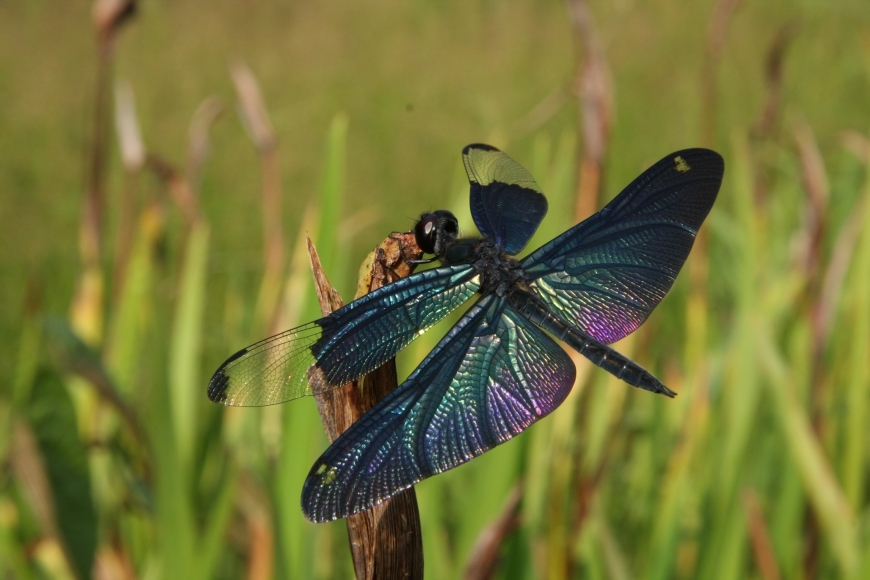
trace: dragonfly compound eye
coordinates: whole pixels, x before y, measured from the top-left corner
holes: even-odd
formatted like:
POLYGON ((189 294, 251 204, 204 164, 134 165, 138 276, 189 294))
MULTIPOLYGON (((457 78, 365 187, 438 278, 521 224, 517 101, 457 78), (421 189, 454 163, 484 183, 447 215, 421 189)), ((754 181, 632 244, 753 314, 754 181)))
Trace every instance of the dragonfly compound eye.
POLYGON ((417 244, 424 253, 431 254, 435 253, 436 244, 438 233, 438 225, 439 217, 435 214, 423 214, 415 227, 415 237, 417 244))

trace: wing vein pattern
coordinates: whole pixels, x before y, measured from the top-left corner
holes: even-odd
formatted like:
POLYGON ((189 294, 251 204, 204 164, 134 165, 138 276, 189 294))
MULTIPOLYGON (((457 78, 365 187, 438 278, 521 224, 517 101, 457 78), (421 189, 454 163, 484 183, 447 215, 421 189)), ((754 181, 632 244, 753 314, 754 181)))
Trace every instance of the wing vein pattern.
POLYGON ((523 269, 534 291, 559 317, 605 344, 613 343, 637 329, 668 292, 690 251, 699 228, 715 201, 724 169, 724 162, 717 153, 703 149, 689 149, 669 155, 640 176, 599 212, 541 247, 522 261, 523 269))
POLYGON ((461 464, 510 439, 553 410, 564 400, 574 383, 575 369, 569 357, 556 343, 499 297, 490 294, 480 299, 448 333, 405 382, 343 434, 314 465, 303 487, 302 508, 311 521, 328 521, 368 508, 423 479, 461 464))
POLYGON ((268 338, 234 354, 216 371, 209 384, 208 393, 211 400, 227 405, 256 406, 275 404, 313 393, 308 383, 308 372, 315 365, 321 369, 330 386, 339 386, 381 365, 453 310, 469 299, 480 287, 478 276, 470 265, 456 265, 421 272, 383 287, 351 303, 329 316, 268 338))
POLYGON ((528 171, 504 153, 488 145, 476 144, 463 148, 463 160, 471 187, 470 198, 471 213, 477 227, 484 236, 493 239, 507 254, 515 255, 525 247, 547 213, 548 203, 542 191, 528 171))

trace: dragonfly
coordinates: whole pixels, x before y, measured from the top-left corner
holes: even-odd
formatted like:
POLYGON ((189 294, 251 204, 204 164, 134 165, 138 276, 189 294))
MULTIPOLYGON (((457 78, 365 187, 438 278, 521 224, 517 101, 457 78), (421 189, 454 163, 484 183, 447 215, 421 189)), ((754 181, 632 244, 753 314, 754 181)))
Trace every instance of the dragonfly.
POLYGON ((529 172, 503 152, 483 143, 464 147, 461 155, 469 178, 471 214, 482 237, 460 237, 457 218, 446 209, 423 214, 413 229, 418 246, 440 264, 382 287, 320 319, 260 341, 232 355, 215 372, 206 390, 212 402, 235 406, 271 405, 338 387, 384 364, 445 316, 476 296, 475 301, 403 383, 338 437, 312 467, 304 483, 301 502, 304 515, 313 522, 330 521, 366 510, 428 477, 456 467, 513 438, 563 403, 575 382, 576 366, 554 337, 627 384, 672 398, 676 394, 640 365, 608 346, 638 329, 671 288, 718 193, 724 173, 724 159, 714 151, 697 148, 673 152, 647 169, 601 210, 521 259, 514 257, 524 249, 548 211, 547 199, 529 172))

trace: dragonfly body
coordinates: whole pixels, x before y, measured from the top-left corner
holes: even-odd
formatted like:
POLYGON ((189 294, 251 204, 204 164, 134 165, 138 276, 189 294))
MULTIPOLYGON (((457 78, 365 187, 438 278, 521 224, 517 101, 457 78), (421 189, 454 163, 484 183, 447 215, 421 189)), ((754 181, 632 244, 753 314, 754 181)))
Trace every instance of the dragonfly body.
POLYGON ((524 282, 525 278, 520 262, 507 255, 491 240, 484 238, 482 239, 461 239, 452 241, 446 245, 445 251, 440 260, 442 264, 469 264, 480 276, 480 288, 477 292, 482 295, 494 293, 501 297, 505 295, 509 289, 524 282))
MULTIPOLYGON (((441 251, 437 255, 442 265, 468 263, 480 276, 481 281, 478 293, 483 296, 493 293, 504 299, 527 319, 555 336, 588 358, 595 364, 635 387, 672 397, 676 395, 650 373, 628 358, 561 320, 532 291, 533 281, 529 281, 524 275, 521 262, 506 254, 498 245, 488 238, 454 239, 450 234, 458 228, 444 226, 456 222, 456 218, 450 213, 442 210, 437 217, 441 223, 436 233, 438 237, 437 246, 441 251)), ((419 223, 425 223, 431 214, 424 214, 419 223)))
POLYGON ((557 337, 598 366, 631 385, 642 389, 672 397, 676 394, 669 389, 654 376, 632 360, 581 331, 564 322, 552 313, 548 307, 532 293, 516 287, 508 297, 508 301, 524 316, 537 325, 557 337))
POLYGON ((454 214, 444 210, 422 215, 414 230, 418 246, 440 262, 440 268, 423 271, 383 287, 324 318, 261 341, 234 354, 214 374, 207 389, 210 400, 227 405, 260 405, 277 403, 338 386, 380 366, 449 313, 476 295, 477 300, 407 379, 338 438, 314 464, 303 487, 302 510, 311 521, 322 522, 357 513, 430 476, 463 463, 512 438, 559 406, 571 390, 576 372, 571 359, 547 333, 563 341, 598 366, 633 386, 671 397, 676 394, 639 365, 608 346, 639 327, 671 287, 692 246, 696 234, 716 198, 724 170, 723 158, 708 149, 690 149, 670 154, 641 175, 602 210, 521 259, 517 259, 548 210, 545 196, 528 172, 502 152, 488 145, 469 145, 462 152, 471 187, 471 210, 482 238, 461 238, 454 214))

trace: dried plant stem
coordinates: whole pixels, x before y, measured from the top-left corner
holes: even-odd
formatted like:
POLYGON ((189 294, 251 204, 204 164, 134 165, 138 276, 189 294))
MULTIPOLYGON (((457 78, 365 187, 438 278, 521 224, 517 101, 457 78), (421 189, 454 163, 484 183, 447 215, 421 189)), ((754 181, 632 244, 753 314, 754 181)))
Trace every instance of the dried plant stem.
POLYGON ((280 173, 277 151, 274 147, 261 153, 261 161, 263 177, 263 193, 265 214, 264 219, 264 225, 266 252, 266 267, 280 270, 284 260, 283 255, 283 235, 281 219, 281 196, 280 173))
POLYGON ((274 548, 274 533, 267 499, 257 483, 248 473, 243 473, 241 477, 241 486, 239 496, 239 507, 245 519, 250 540, 248 556, 247 580, 266 580, 273 577, 274 548))
POLYGON ((796 33, 796 25, 791 22, 780 27, 772 42, 766 58, 765 71, 765 78, 767 85, 767 93, 764 106, 760 115, 753 127, 752 133, 759 138, 775 137, 778 121, 781 115, 785 56, 791 41, 796 33))
POLYGON ((111 298, 113 305, 120 300, 134 241, 137 206, 136 194, 139 188, 140 172, 127 172, 123 186, 120 203, 114 256, 113 260, 111 298))
POLYGON ((747 488, 742 495, 743 507, 746 513, 750 540, 758 569, 763 580, 780 580, 781 577, 767 523, 765 519, 757 493, 752 488, 747 488))
POLYGON ((141 171, 145 161, 145 150, 135 110, 134 94, 130 82, 121 82, 115 86, 115 121, 125 174, 119 205, 114 257, 112 272, 112 305, 117 304, 121 297, 133 244, 135 218, 137 211, 137 196, 141 171))
MULTIPOLYGON (((347 518, 349 540, 357 580, 423 578, 423 561, 422 538, 414 488, 409 488, 374 508, 347 518)), ((397 386, 396 363, 392 360, 360 379, 316 396, 319 411, 328 436, 332 442, 354 422, 397 386), (358 388, 361 383, 365 385, 365 389, 358 388)), ((361 268, 357 297, 366 294, 399 277, 409 275, 412 268, 405 262, 402 256, 416 258, 422 255, 410 235, 389 237, 371 253, 361 268)), ((317 293, 323 315, 328 315, 343 305, 341 298, 326 278, 312 242, 308 239, 309 255, 317 293)))
MULTIPOLYGON (((582 138, 582 148, 578 163, 578 179, 575 201, 574 222, 582 221, 598 210, 602 191, 604 166, 606 162, 613 117, 613 88, 610 70, 591 10, 585 0, 569 0, 568 5, 582 57, 578 69, 576 80, 576 90, 579 100, 579 131, 582 138)), ((566 508, 572 514, 563 536, 563 541, 572 542, 582 533, 602 470, 593 468, 574 474, 572 484, 577 494, 566 508)), ((552 564, 559 574, 572 575, 576 565, 576 558, 570 555, 564 561, 552 564)), ((599 457, 600 465, 606 464, 607 457, 599 457)))
POLYGON ((582 44, 584 56, 579 67, 577 79, 577 88, 580 100, 580 129, 583 139, 583 151, 579 164, 577 198, 575 209, 575 221, 580 222, 598 209, 603 171, 612 123, 613 111, 613 95, 611 75, 602 44, 598 36, 594 21, 588 6, 584 0, 570 0, 569 7, 577 36, 582 44))
POLYGON ((155 154, 149 154, 147 158, 147 167, 155 173, 165 184, 170 198, 177 206, 183 215, 187 231, 201 218, 196 197, 185 176, 171 164, 155 154))
MULTIPOLYGON (((829 192, 827 173, 813 132, 805 122, 798 120, 795 127, 795 133, 807 197, 803 238, 805 243, 803 255, 807 283, 804 292, 804 301, 811 327, 810 378, 810 421, 817 437, 822 440, 826 428, 823 410, 825 387, 825 371, 823 364, 825 341, 824 305, 822 299, 822 245, 826 232, 826 222, 829 192)), ((816 514, 808 507, 806 511, 803 569, 806 578, 815 578, 819 564, 821 535, 820 523, 816 514)))
POLYGON ((104 185, 106 169, 106 147, 109 125, 108 121, 109 81, 111 74, 111 46, 100 44, 97 72, 93 130, 88 173, 87 195, 83 207, 81 241, 82 258, 86 268, 99 264, 102 204, 104 196, 104 185))
MULTIPOLYGON (((698 389, 706 389, 706 384, 703 378, 707 376, 701 364, 707 330, 708 300, 707 290, 709 265, 708 256, 708 237, 706 228, 702 228, 696 237, 692 251, 686 264, 690 287, 687 303, 687 344, 685 361, 687 374, 698 389)), ((741 0, 718 0, 714 7, 708 29, 706 50, 701 78, 701 92, 700 145, 710 147, 714 146, 718 103, 718 73, 729 26, 734 12, 741 0)))
POLYGON ((93 18, 97 34, 98 48, 94 109, 93 129, 87 174, 87 192, 82 208, 80 231, 80 252, 83 267, 71 308, 71 319, 76 330, 91 346, 101 343, 103 332, 103 313, 104 281, 101 263, 102 208, 104 200, 107 143, 109 138, 110 110, 110 83, 115 42, 117 33, 123 22, 133 14, 135 7, 134 0, 97 0, 93 6, 93 18))
POLYGON ((714 7, 708 29, 707 44, 701 78, 701 112, 700 123, 701 129, 700 142, 702 146, 712 147, 715 141, 718 101, 718 72, 725 45, 728 30, 734 13, 742 0, 718 0, 714 7))
POLYGON ((230 72, 239 101, 239 108, 243 123, 259 154, 261 166, 262 179, 264 234, 264 276, 258 301, 258 310, 267 327, 275 331, 279 317, 279 298, 281 294, 284 265, 284 237, 282 223, 282 208, 280 170, 277 145, 277 138, 271 123, 259 85, 251 69, 243 62, 239 61, 231 65, 230 72))
POLYGON ((79 244, 82 264, 82 273, 78 282, 71 313, 72 322, 76 329, 90 346, 96 346, 102 340, 103 322, 101 313, 104 293, 104 283, 101 265, 101 218, 106 168, 105 157, 108 128, 108 92, 111 73, 111 42, 100 42, 98 57, 93 131, 87 177, 87 191, 82 207, 79 244))
POLYGON ((520 508, 523 491, 522 481, 518 481, 514 486, 507 499, 500 515, 481 532, 471 551, 465 573, 465 580, 488 580, 494 577, 500 561, 500 549, 506 539, 520 524, 520 508))
POLYGON ((823 305, 821 300, 822 288, 822 244, 826 234, 826 222, 829 193, 827 174, 822 157, 813 133, 805 122, 798 121, 795 132, 808 200, 806 208, 803 238, 805 243, 802 258, 807 282, 805 290, 805 299, 810 311, 810 320, 812 327, 812 350, 811 354, 812 374, 812 421, 817 434, 821 435, 823 431, 822 418, 823 373, 822 358, 824 351, 826 334, 823 305))
POLYGON ((282 223, 280 173, 279 162, 276 147, 261 151, 261 156, 264 217, 264 264, 265 270, 262 293, 263 315, 270 330, 275 330, 280 315, 279 300, 281 294, 285 263, 284 246, 284 237, 282 223))

